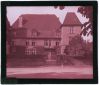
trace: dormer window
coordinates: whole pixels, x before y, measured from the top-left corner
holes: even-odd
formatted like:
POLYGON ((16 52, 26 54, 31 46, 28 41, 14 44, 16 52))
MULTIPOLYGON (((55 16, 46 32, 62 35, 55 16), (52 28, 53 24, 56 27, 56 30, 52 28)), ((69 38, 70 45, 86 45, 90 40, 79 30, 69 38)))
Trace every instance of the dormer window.
POLYGON ((34 37, 37 36, 37 32, 32 32, 32 36, 34 37))
POLYGON ((33 29, 32 32, 32 37, 34 37, 38 36, 38 34, 37 30, 33 29))

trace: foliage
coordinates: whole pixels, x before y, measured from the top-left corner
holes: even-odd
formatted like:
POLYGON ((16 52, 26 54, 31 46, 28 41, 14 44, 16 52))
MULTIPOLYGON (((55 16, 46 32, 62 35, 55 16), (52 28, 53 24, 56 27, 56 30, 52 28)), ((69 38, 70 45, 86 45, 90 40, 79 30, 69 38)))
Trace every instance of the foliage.
MULTIPOLYGON (((82 14, 82 16, 88 18, 89 20, 82 25, 82 30, 81 35, 85 35, 83 36, 87 35, 88 37, 89 34, 93 35, 93 10, 92 6, 81 6, 78 8, 78 12, 82 14), (89 31, 89 29, 90 29, 90 30, 89 31)), ((58 8, 59 7, 60 10, 62 10, 66 7, 65 6, 54 6, 54 8, 58 8)))
POLYGON ((83 46, 84 41, 80 35, 76 35, 76 36, 72 38, 69 42, 69 45, 73 46, 74 45, 82 44, 83 46))
POLYGON ((81 36, 78 35, 74 37, 69 41, 69 45, 67 47, 66 45, 65 52, 67 55, 74 55, 78 56, 78 55, 82 56, 84 53, 84 49, 85 47, 83 39, 82 40, 81 36))
POLYGON ((78 12, 82 14, 82 16, 88 18, 89 20, 82 25, 82 29, 83 27, 81 34, 82 35, 83 33, 84 37, 86 34, 88 37, 89 34, 93 35, 93 8, 90 6, 82 6, 78 8, 78 12), (88 33, 89 28, 90 30, 88 33))
POLYGON ((92 31, 93 33, 93 10, 92 6, 82 6, 78 8, 78 12, 82 14, 82 16, 88 18, 89 20, 82 25, 82 29, 83 27, 81 34, 82 35, 83 33, 84 37, 86 34, 88 37, 89 34, 93 35, 92 31), (88 32, 88 31, 90 28, 91 30, 88 32))
POLYGON ((92 51, 93 47, 92 41, 90 44, 90 42, 86 43, 81 37, 82 36, 76 35, 78 36, 73 37, 69 43, 69 44, 67 47, 66 45, 65 52, 68 56, 69 54, 74 55, 78 55, 82 56, 89 55, 93 53, 93 49, 92 51))

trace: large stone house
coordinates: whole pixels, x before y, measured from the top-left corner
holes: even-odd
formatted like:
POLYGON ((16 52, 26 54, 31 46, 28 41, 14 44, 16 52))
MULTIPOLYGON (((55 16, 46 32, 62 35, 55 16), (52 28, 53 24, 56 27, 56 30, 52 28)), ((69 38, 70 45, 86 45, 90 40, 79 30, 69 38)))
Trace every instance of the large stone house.
MULTIPOLYGON (((69 12, 66 15, 66 16, 63 23, 61 24, 58 17, 56 15, 50 14, 25 14, 20 16, 15 22, 12 26, 11 30, 13 35, 12 38, 12 42, 13 52, 17 52, 21 50, 20 46, 21 47, 23 47, 23 53, 27 55, 33 55, 40 54, 44 52, 46 52, 48 59, 52 59, 54 58, 53 55, 60 54, 64 54, 64 50, 67 45, 68 45, 71 38, 75 36, 80 34, 81 30, 81 23, 75 13, 69 12)), ((22 50, 21 53, 22 55, 22 50)))

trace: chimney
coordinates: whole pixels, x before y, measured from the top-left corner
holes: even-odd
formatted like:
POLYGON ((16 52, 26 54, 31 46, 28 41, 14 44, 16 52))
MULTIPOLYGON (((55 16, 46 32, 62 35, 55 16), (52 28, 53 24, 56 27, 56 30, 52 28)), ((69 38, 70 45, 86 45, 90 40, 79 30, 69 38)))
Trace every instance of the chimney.
POLYGON ((20 16, 19 19, 19 28, 23 27, 22 26, 22 16, 20 16))

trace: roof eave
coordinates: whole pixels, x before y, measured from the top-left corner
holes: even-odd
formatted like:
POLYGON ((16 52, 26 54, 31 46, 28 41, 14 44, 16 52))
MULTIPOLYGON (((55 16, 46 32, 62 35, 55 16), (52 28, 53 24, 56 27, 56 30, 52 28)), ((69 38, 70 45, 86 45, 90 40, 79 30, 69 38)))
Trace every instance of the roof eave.
POLYGON ((82 24, 62 24, 61 27, 66 26, 82 26, 82 24))

